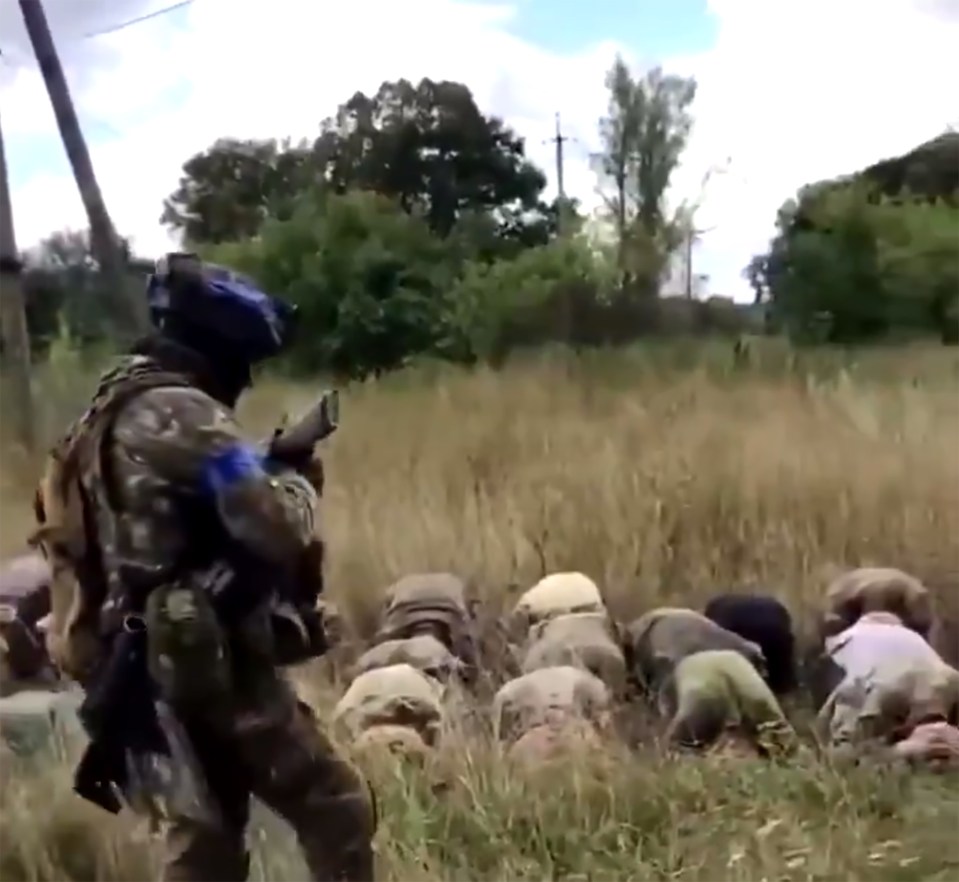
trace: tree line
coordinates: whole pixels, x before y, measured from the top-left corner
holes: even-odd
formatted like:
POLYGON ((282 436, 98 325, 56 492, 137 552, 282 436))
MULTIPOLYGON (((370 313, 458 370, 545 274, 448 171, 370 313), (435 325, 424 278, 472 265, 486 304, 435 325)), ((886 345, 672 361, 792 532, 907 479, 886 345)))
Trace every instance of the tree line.
POLYGON ((745 270, 758 302, 769 303, 771 320, 798 341, 852 343, 936 334, 945 344, 959 344, 959 133, 948 131, 902 156, 882 161, 853 176, 808 185, 778 211, 776 234, 767 252, 755 256, 745 270))
MULTIPOLYGON (((600 224, 589 224, 574 199, 545 200, 546 176, 526 155, 524 141, 499 118, 481 113, 467 85, 448 81, 385 82, 373 96, 357 92, 323 123, 313 141, 221 139, 185 162, 178 186, 163 203, 161 221, 207 257, 236 266, 300 307, 303 329, 289 366, 306 371, 326 369, 357 376, 389 370, 423 354, 465 362, 500 361, 515 349, 557 341, 578 346, 619 345, 649 334, 757 330, 755 315, 720 297, 703 303, 661 297, 664 276, 695 223, 695 203, 669 205, 666 195, 690 137, 697 82, 655 68, 636 74, 618 57, 606 77, 608 105, 597 127, 602 148, 595 165, 602 204, 600 224)), ((848 342, 876 336, 895 328, 941 331, 955 305, 946 288, 959 289, 944 257, 948 234, 955 231, 956 202, 939 193, 907 194, 902 182, 883 197, 858 182, 814 188, 784 206, 769 253, 755 257, 747 271, 770 328, 807 340, 826 318, 826 339, 848 342)), ((108 302, 82 234, 60 233, 49 239, 27 281, 30 328, 38 345, 63 328, 83 343, 123 333, 110 325, 108 302)))

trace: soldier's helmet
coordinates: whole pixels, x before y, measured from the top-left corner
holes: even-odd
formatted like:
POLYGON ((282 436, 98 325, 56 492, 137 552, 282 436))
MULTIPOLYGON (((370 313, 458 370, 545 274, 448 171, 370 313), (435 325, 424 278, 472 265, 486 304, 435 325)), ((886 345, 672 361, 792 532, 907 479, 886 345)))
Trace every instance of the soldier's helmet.
POLYGON ((147 280, 146 295, 152 324, 160 330, 173 326, 190 327, 193 331, 221 341, 253 364, 274 356, 290 345, 296 325, 296 307, 266 293, 247 277, 228 268, 202 261, 197 254, 189 252, 171 252, 158 259, 147 280))

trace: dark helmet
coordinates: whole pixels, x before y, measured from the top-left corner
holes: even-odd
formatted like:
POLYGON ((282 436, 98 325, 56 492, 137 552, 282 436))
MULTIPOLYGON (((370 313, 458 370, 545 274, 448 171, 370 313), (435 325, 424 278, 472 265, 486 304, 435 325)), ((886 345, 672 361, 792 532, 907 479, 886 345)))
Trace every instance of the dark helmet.
POLYGON ((291 341, 295 327, 296 307, 266 294, 250 279, 228 268, 204 262, 195 253, 175 252, 160 257, 147 283, 147 299, 152 323, 160 330, 181 327, 217 340, 253 364, 272 357, 287 348, 291 341))

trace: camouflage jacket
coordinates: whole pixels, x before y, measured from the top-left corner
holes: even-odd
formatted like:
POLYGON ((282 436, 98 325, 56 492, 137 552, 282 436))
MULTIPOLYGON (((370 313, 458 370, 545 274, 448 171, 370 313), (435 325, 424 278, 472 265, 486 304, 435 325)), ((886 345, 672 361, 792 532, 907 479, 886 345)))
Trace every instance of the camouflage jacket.
MULTIPOLYGON (((263 454, 245 439, 230 410, 182 377, 158 385, 155 374, 163 375, 160 366, 144 356, 128 356, 102 380, 92 407, 73 425, 60 446, 62 457, 86 443, 86 455, 81 458, 80 476, 84 506, 88 509, 104 597, 98 614, 100 630, 113 632, 131 606, 136 607, 154 588, 182 577, 185 572, 215 571, 221 549, 210 545, 218 529, 224 538, 279 575, 291 569, 313 541, 318 502, 317 493, 306 479, 295 473, 272 474, 265 468, 263 454), (104 419, 97 419, 97 403, 110 400, 111 390, 140 382, 141 386, 104 419)), ((55 602, 53 627, 60 629, 55 602)))

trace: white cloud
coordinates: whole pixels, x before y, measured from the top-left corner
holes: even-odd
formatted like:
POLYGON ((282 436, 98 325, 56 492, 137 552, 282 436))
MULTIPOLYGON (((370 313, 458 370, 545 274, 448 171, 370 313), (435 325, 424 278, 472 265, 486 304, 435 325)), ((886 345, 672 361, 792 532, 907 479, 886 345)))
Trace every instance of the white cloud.
POLYGON ((900 154, 941 132, 957 111, 954 86, 959 79, 959 16, 931 15, 933 2, 956 9, 948 0, 777 0, 711 0, 720 25, 716 46, 694 64, 700 83, 697 130, 691 149, 691 166, 699 171, 714 157, 731 156, 731 174, 715 179, 699 217, 699 226, 716 229, 704 237, 697 264, 712 276, 716 291, 749 296, 738 274, 750 255, 763 249, 772 231, 776 209, 803 184, 858 170, 878 159, 900 154))
MULTIPOLYGON (((565 133, 577 139, 567 146, 566 185, 571 194, 595 203, 587 156, 596 146, 596 125, 606 106, 603 77, 616 49, 614 39, 574 55, 556 55, 506 33, 511 9, 443 0, 408 0, 403 5, 364 0, 336 5, 273 0, 268 4, 230 0, 198 0, 187 10, 185 27, 173 15, 79 44, 75 35, 163 6, 161 0, 122 2, 83 0, 98 18, 74 23, 72 44, 64 24, 61 46, 83 121, 106 122, 120 136, 91 143, 93 160, 115 223, 145 253, 157 253, 170 243, 157 221, 163 197, 174 188, 182 161, 218 136, 311 136, 320 121, 355 90, 374 91, 383 79, 430 77, 461 80, 469 84, 482 108, 505 116, 527 139, 528 153, 552 175, 554 112, 561 109, 565 133)), ((865 0, 714 0, 720 27, 716 46, 701 56, 673 60, 668 66, 695 73, 700 79, 696 132, 676 188, 684 194, 694 192, 705 169, 730 155, 731 173, 711 181, 699 219, 700 227, 712 228, 698 250, 696 270, 710 273, 714 291, 748 297, 739 269, 768 240, 777 207, 804 182, 856 169, 878 158, 906 150, 940 130, 949 117, 956 64, 947 50, 955 41, 957 23, 948 0, 894 0, 866 5, 865 0)), ((84 216, 66 165, 23 181, 12 168, 18 240, 28 246, 56 227, 84 225, 84 216)), ((57 132, 36 73, 0 76, 7 143, 25 135, 57 132)), ((57 6, 64 8, 72 0, 47 0, 51 21, 57 6)))

